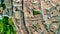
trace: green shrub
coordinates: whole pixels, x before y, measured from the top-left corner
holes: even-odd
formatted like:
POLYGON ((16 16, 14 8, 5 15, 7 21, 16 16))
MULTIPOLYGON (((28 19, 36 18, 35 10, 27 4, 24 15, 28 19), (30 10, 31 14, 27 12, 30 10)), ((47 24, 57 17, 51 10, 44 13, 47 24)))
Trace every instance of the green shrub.
POLYGON ((39 13, 41 12, 37 10, 33 10, 33 15, 41 14, 39 13))
POLYGON ((7 16, 2 16, 2 19, 0 19, 0 34, 16 34, 16 30, 13 23, 12 18, 8 18, 7 16))
POLYGON ((2 4, 3 10, 6 8, 6 5, 4 4, 2 4))

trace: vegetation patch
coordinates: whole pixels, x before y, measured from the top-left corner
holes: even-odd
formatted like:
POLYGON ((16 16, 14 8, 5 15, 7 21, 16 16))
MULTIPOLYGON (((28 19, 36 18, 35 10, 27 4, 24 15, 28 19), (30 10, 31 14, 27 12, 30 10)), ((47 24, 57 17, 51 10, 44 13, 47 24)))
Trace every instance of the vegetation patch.
POLYGON ((0 34, 16 34, 16 30, 12 20, 13 19, 6 16, 1 16, 0 18, 3 18, 1 19, 0 20, 0 34))
POLYGON ((37 10, 33 10, 33 15, 41 14, 39 13, 41 12, 37 10))

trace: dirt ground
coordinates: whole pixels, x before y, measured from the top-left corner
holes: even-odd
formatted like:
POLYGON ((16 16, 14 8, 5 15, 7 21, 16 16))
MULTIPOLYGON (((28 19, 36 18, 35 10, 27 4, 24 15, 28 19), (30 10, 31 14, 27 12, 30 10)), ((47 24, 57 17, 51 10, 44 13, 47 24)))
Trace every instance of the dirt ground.
MULTIPOLYGON (((42 0, 42 10, 44 14, 44 19, 47 21, 43 21, 42 19, 42 17, 43 19, 42 14, 39 14, 34 16, 33 14, 33 10, 31 9, 33 9, 32 2, 36 2, 35 1, 37 2, 37 5, 34 5, 34 7, 36 10, 40 10, 40 2, 39 4, 40 0, 26 0, 24 2, 24 10, 25 22, 27 23, 25 23, 28 29, 29 33, 30 34, 39 34, 44 33, 42 34, 48 34, 48 30, 47 32, 45 25, 43 23, 47 22, 45 23, 48 24, 48 25, 52 23, 52 21, 58 21, 57 17, 54 17, 49 19, 48 16, 51 15, 49 14, 53 12, 53 16, 55 16, 60 15, 60 12, 57 13, 54 8, 51 12, 47 12, 46 9, 47 8, 51 7, 50 2, 49 4, 48 0, 45 2, 43 1, 45 0, 42 0), (29 6, 29 10, 28 8, 29 6), (34 26, 34 27, 33 28, 33 26, 34 26), (43 31, 44 31, 45 32, 43 32, 43 31)), ((22 19, 18 20, 20 19, 17 19, 20 25, 19 24, 20 30, 22 33, 23 34, 29 34, 27 33, 26 32, 22 23, 22 19), (24 29, 24 30, 23 31, 23 29, 24 29)), ((60 2, 60 0, 52 0, 52 3, 56 4, 55 5, 60 2)), ((52 30, 55 29, 54 25, 56 25, 55 23, 52 27, 52 30)), ((55 34, 52 32, 50 32, 50 34, 55 34)), ((57 26, 58 26, 58 25, 57 24, 57 26)))
MULTIPOLYGON (((30 14, 28 10, 27 12, 28 9, 27 6, 28 8, 27 4, 28 2, 28 4, 31 10, 33 8, 31 1, 27 2, 27 1, 25 1, 24 4, 25 4, 24 7, 24 13, 26 22, 26 26, 27 26, 30 34, 32 34, 33 33, 34 34, 39 34, 43 29, 44 31, 45 27, 42 23, 42 19, 40 18, 42 18, 41 14, 34 16, 33 15, 32 11, 30 11, 30 14), (33 30, 32 33, 31 32, 31 31, 30 32, 31 28, 32 22, 33 24, 35 20, 36 24, 37 22, 39 26, 36 27, 39 28, 40 26, 41 30, 37 29, 37 31, 34 31, 34 29, 32 29, 33 30)), ((45 9, 51 7, 50 3, 47 2, 47 3, 43 1, 42 2, 42 7, 44 14, 44 15, 48 15, 45 9)), ((58 20, 54 18, 50 19, 46 19, 46 20, 48 24, 52 22, 52 20, 56 20, 54 21, 58 20)), ((52 0, 52 2, 56 5, 59 1, 60 3, 60 0, 52 0)), ((53 9, 52 11, 54 16, 59 15, 59 12, 57 15, 56 13, 53 9)), ((33 7, 36 8, 34 9, 39 9, 39 5, 37 5, 33 7)), ((48 32, 46 30, 44 34, 48 34, 48 32)), ((39 3, 39 0, 35 0, 33 0, 38 2, 36 3, 39 3)), ((51 31, 50 34, 53 34, 51 31)), ((34 1, 32 0, 32 2, 34 1)), ((46 16, 45 18, 47 18, 46 16)))

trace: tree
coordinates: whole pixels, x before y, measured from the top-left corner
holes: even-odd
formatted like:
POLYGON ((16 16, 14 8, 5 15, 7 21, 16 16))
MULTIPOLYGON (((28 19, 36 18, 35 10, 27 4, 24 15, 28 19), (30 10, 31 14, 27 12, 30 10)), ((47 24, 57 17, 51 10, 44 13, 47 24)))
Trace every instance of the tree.
POLYGON ((0 7, 3 7, 3 11, 6 7, 4 3, 4 0, 0 0, 1 2, 0 7))

